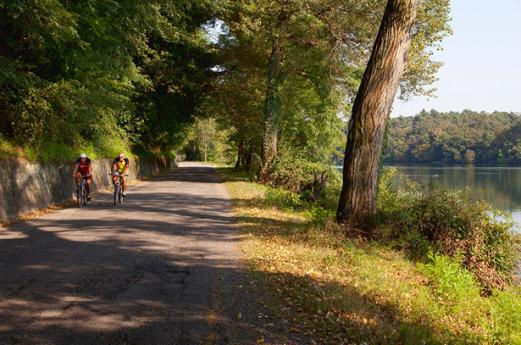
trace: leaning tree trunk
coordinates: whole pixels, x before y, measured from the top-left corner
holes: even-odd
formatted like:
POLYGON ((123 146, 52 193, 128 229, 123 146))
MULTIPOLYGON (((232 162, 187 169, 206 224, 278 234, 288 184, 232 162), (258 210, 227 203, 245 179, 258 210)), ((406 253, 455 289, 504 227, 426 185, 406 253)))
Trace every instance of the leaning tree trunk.
POLYGON ((343 223, 348 221, 363 222, 370 215, 374 213, 376 204, 377 177, 386 123, 405 67, 406 57, 409 48, 419 0, 388 0, 379 31, 367 66, 353 106, 352 114, 349 124, 343 170, 343 184, 337 212, 337 221, 343 223))
POLYGON ((263 112, 264 112, 264 129, 262 141, 261 156, 260 180, 264 182, 268 181, 272 164, 277 154, 278 130, 278 123, 280 119, 281 103, 279 91, 284 79, 283 73, 284 51, 284 42, 283 38, 286 33, 288 19, 285 12, 281 12, 278 18, 277 25, 279 31, 277 35, 273 38, 271 55, 270 55, 267 74, 267 81, 265 101, 263 112))

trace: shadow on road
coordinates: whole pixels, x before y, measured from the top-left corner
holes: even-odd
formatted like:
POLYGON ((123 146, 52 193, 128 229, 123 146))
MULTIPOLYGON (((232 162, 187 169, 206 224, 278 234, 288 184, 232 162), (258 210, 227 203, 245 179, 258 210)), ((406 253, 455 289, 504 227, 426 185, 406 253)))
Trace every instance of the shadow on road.
POLYGON ((246 315, 251 303, 243 288, 245 278, 239 259, 236 243, 239 238, 230 209, 230 202, 219 187, 219 178, 208 167, 185 167, 157 177, 131 190, 127 203, 117 207, 103 204, 82 209, 68 209, 25 223, 16 224, 0 232, 0 344, 230 344, 238 337, 245 343, 254 343, 257 335, 255 328, 246 318, 237 321, 238 312, 246 315))

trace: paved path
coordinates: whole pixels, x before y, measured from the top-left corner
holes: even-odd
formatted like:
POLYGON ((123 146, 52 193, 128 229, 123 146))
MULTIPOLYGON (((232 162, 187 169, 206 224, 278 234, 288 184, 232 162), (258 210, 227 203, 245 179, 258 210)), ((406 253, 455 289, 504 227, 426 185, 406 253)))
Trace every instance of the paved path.
POLYGON ((245 301, 238 286, 243 278, 237 246, 239 238, 230 210, 231 206, 228 195, 212 169, 196 163, 184 163, 180 168, 130 188, 125 204, 115 207, 110 204, 110 195, 100 195, 85 209, 68 208, 26 223, 15 224, 6 229, 0 229, 0 344, 221 344, 250 343, 251 326, 234 319, 245 301))

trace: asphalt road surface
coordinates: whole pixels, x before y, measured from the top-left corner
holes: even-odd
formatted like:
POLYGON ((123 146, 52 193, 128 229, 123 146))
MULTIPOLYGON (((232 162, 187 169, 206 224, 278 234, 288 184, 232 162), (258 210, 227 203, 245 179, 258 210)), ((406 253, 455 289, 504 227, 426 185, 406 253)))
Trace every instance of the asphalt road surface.
POLYGON ((180 168, 130 187, 124 204, 116 207, 111 204, 110 194, 97 195, 88 207, 63 209, 37 219, 0 229, 0 344, 242 344, 255 343, 254 326, 241 319, 238 315, 249 303, 241 288, 244 272, 241 267, 238 243, 240 237, 232 215, 229 197, 213 169, 196 163, 183 163, 180 168))

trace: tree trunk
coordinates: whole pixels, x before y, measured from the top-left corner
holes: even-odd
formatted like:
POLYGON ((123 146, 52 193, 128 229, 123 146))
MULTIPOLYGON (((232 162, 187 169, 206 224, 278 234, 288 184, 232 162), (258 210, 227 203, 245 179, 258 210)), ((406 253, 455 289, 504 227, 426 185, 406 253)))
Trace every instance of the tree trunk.
POLYGON ((243 140, 240 140, 238 144, 237 153, 237 160, 235 166, 235 170, 243 170, 244 168, 245 152, 243 140))
POLYGON ((248 171, 249 171, 251 166, 252 156, 256 149, 256 145, 255 140, 251 139, 249 142, 248 148, 245 154, 245 170, 248 171))
POLYGON ((267 75, 267 84, 265 102, 263 111, 264 113, 264 128, 261 155, 261 161, 260 180, 265 182, 269 179, 270 171, 273 161, 277 154, 278 130, 278 125, 281 109, 281 103, 279 90, 284 78, 282 69, 284 60, 284 42, 283 38, 287 30, 287 18, 286 14, 283 10, 278 17, 277 22, 277 27, 279 31, 274 35, 272 45, 272 51, 269 60, 267 75))
POLYGON ((379 31, 367 66, 353 106, 352 114, 349 124, 343 170, 343 184, 337 212, 337 221, 341 223, 349 221, 362 222, 375 211, 377 186, 377 178, 383 140, 386 124, 405 66, 407 52, 410 45, 413 27, 416 21, 416 16, 419 0, 388 0, 379 31))

